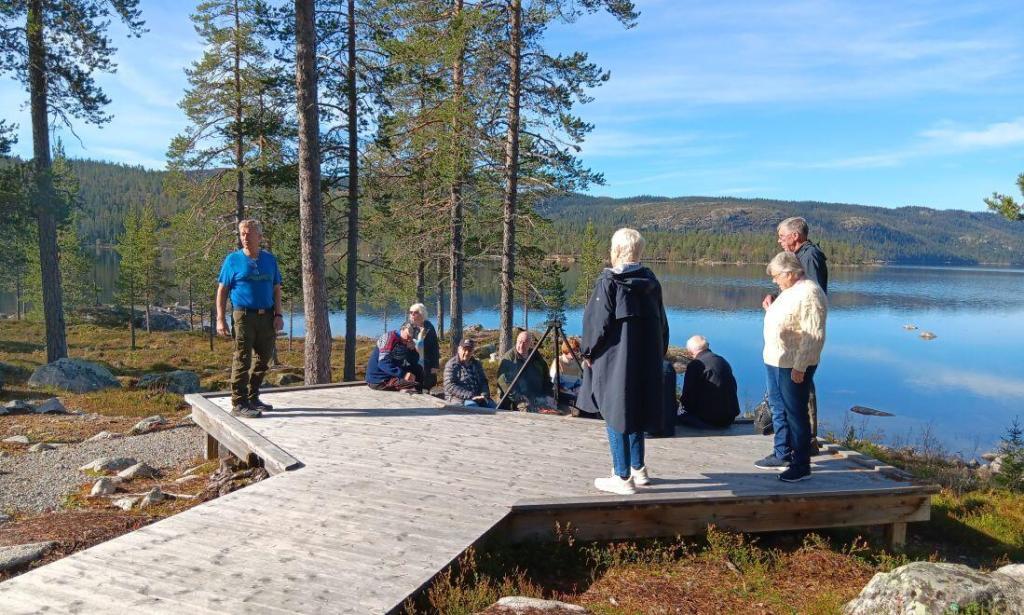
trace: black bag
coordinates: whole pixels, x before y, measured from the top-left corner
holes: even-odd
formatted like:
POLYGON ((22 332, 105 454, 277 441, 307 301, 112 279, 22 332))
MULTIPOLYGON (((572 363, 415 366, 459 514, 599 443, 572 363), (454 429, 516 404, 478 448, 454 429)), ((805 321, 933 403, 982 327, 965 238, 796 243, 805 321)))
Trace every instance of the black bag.
POLYGON ((766 397, 758 404, 754 411, 753 427, 756 434, 763 435, 772 435, 774 432, 772 413, 766 397))
POLYGON ((664 405, 656 423, 656 430, 647 433, 651 437, 673 437, 675 433, 675 427, 678 403, 676 395, 676 386, 677 376, 671 362, 663 361, 663 369, 664 405))

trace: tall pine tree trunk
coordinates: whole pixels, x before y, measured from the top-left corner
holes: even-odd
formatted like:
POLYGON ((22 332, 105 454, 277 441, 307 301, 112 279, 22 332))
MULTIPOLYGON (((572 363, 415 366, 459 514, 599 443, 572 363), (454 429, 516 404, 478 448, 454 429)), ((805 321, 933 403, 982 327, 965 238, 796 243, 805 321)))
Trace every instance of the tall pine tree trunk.
POLYGON ((346 76, 348 104, 348 202, 346 292, 346 320, 344 370, 344 381, 355 381, 356 365, 356 340, 358 249, 358 228, 359 224, 358 205, 359 173, 358 156, 358 104, 356 86, 356 45, 355 0, 348 0, 348 27, 347 40, 348 63, 346 76))
MULTIPOLYGON (((235 136, 236 194, 236 232, 238 223, 245 219, 244 190, 244 144, 242 126, 243 118, 241 72, 241 29, 239 4, 238 0, 234 0, 233 6, 234 12, 234 83, 235 105, 234 113, 235 119, 235 136)), ((241 240, 240 235, 238 239, 241 248, 241 240)))
MULTIPOLYGON (((326 291, 324 243, 324 217, 322 205, 321 184, 314 0, 295 0, 296 28, 296 79, 299 145, 298 150, 298 167, 300 202, 300 237, 304 311, 306 327, 304 362, 306 384, 328 383, 331 379, 330 368, 331 340, 326 291)), ((351 314, 356 306, 348 304, 346 311, 351 314)))
POLYGON ((444 270, 441 257, 436 260, 436 305, 438 317, 438 323, 436 328, 439 339, 444 341, 445 337, 445 322, 444 299, 444 286, 442 272, 444 270))
POLYGON ((48 100, 42 0, 30 0, 27 17, 28 76, 29 82, 35 180, 34 203, 37 215, 42 294, 46 342, 47 363, 67 356, 67 347, 61 277, 58 263, 57 222, 55 215, 55 195, 51 172, 48 114, 48 100))
MULTIPOLYGON (((451 234, 450 257, 450 350, 453 356, 462 338, 463 328, 463 288, 464 266, 463 227, 463 204, 462 197, 465 174, 463 133, 464 60, 465 48, 463 34, 460 29, 458 48, 452 67, 453 95, 454 103, 452 129, 453 150, 456 160, 454 168, 455 172, 450 191, 450 230, 451 234)), ((458 26, 462 15, 463 0, 455 0, 452 22, 458 26)))
POLYGON ((508 115, 504 162, 503 229, 503 241, 501 259, 501 286, 500 309, 499 355, 503 355, 512 345, 515 267, 515 227, 517 202, 521 87, 520 79, 521 59, 522 13, 521 0, 509 0, 509 56, 508 115))

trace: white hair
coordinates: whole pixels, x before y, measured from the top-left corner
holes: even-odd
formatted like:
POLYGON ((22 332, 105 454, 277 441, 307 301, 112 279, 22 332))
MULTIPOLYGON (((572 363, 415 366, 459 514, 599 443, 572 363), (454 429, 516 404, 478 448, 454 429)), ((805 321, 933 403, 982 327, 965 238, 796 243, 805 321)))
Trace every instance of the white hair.
POLYGON ((427 317, 427 310, 425 305, 421 303, 415 303, 409 307, 409 312, 416 312, 423 316, 425 320, 427 317))
POLYGON ((693 356, 699 353, 709 349, 709 341, 703 336, 698 334, 689 338, 686 343, 686 347, 693 356))
POLYGON ((642 256, 645 245, 645 241, 639 232, 634 229, 628 228, 621 228, 613 234, 611 241, 611 265, 615 266, 627 263, 639 262, 642 256))
POLYGON ((808 237, 809 229, 807 222, 803 217, 791 217, 780 222, 776 230, 780 232, 783 231, 791 233, 796 233, 801 239, 805 239, 808 237))
POLYGON ((261 236, 263 233, 263 229, 262 225, 258 220, 254 219, 244 219, 238 223, 238 228, 254 228, 261 236))
POLYGON ((771 276, 787 273, 797 274, 802 277, 805 273, 804 269, 795 255, 791 253, 783 251, 774 256, 769 263, 766 269, 767 274, 771 276))

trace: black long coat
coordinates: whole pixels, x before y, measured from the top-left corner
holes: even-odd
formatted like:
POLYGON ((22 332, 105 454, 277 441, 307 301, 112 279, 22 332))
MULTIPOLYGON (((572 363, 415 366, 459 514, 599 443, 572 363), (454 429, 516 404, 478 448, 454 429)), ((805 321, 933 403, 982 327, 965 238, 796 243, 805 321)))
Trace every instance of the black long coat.
POLYGON ((578 402, 582 410, 601 413, 610 428, 620 433, 656 430, 664 407, 662 366, 668 345, 669 332, 660 283, 648 267, 638 267, 618 274, 607 268, 601 274, 584 312, 581 352, 593 365, 585 370, 578 402))

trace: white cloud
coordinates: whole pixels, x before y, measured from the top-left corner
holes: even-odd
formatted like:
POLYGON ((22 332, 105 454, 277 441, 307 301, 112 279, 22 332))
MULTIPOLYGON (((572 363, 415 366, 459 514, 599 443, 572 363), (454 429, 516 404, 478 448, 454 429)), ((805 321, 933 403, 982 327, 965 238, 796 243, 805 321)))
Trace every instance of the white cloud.
POLYGON ((933 144, 951 148, 962 149, 997 148, 1024 144, 1024 117, 1019 117, 1011 121, 994 123, 979 129, 960 129, 953 127, 943 127, 922 131, 921 136, 927 139, 933 144))

